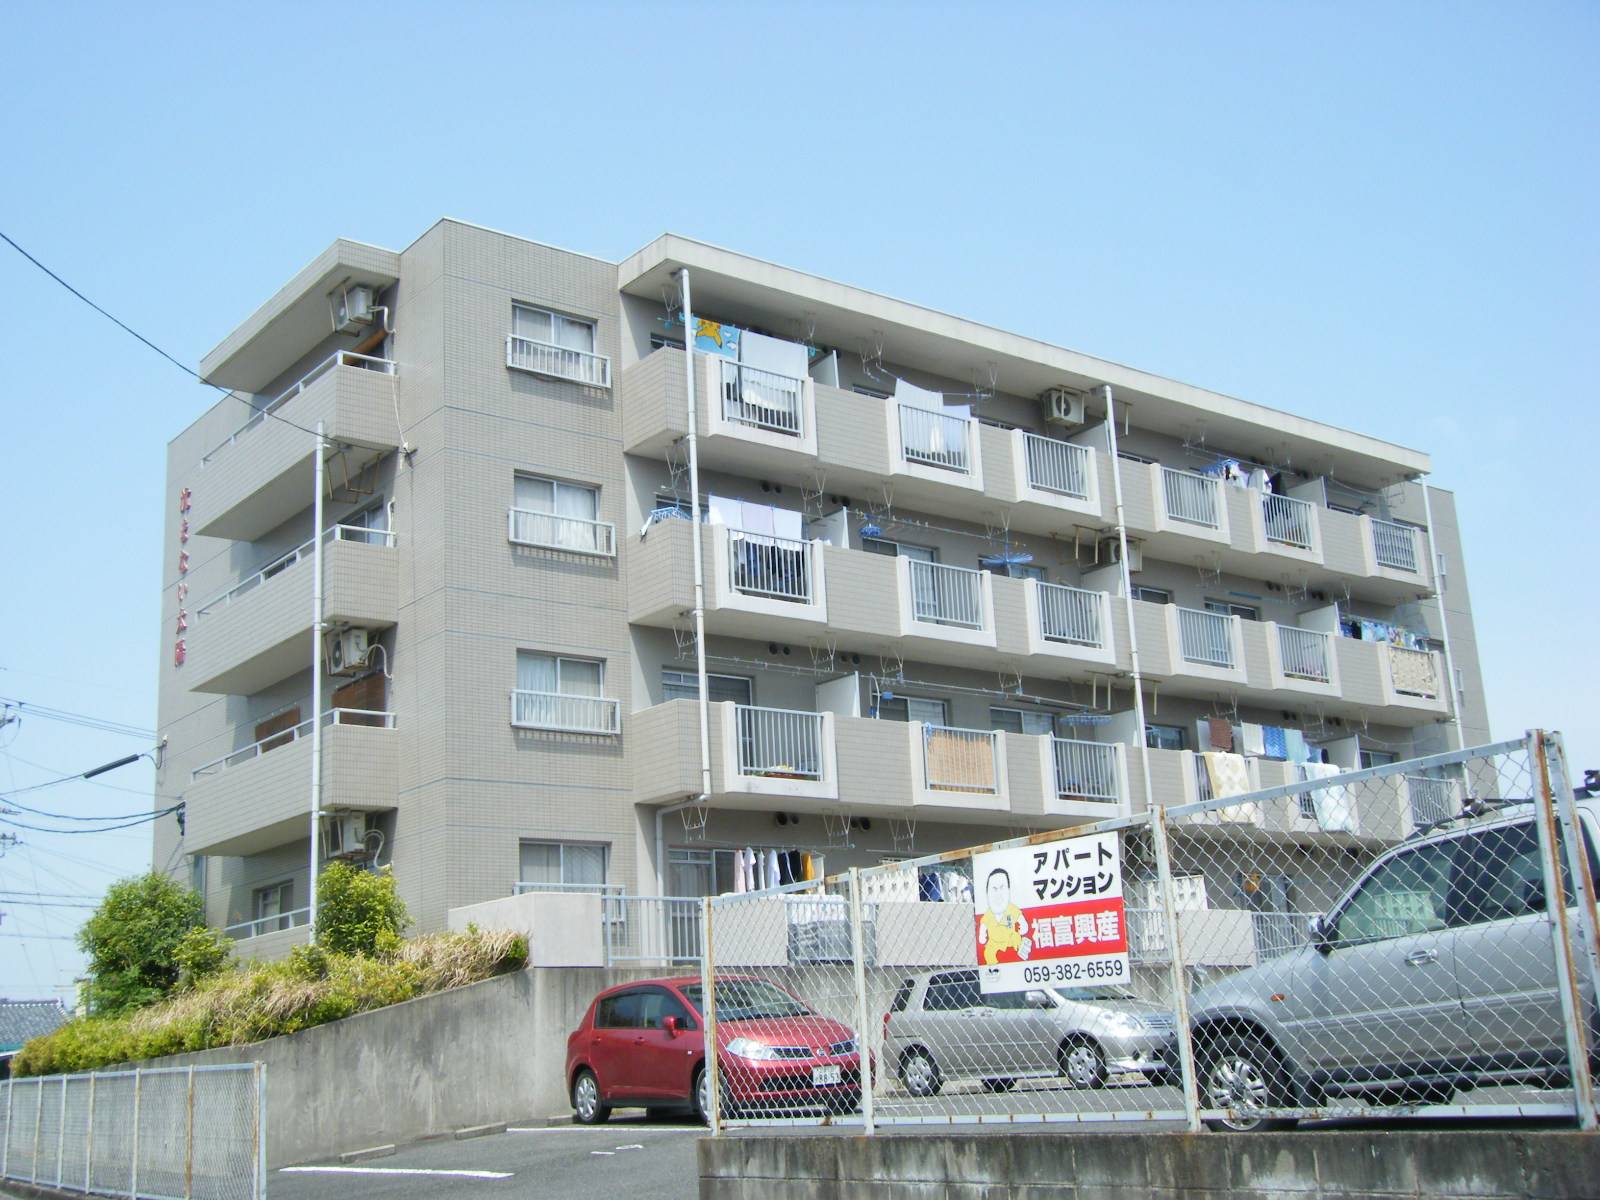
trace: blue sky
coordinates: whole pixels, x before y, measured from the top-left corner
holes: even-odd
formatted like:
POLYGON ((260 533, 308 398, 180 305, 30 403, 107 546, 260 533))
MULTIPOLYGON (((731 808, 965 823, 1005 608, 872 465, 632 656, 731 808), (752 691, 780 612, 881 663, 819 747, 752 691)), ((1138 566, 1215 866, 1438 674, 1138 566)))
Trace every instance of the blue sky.
MULTIPOLYGON (((1565 729, 1575 766, 1600 765, 1594 681, 1597 316, 1600 8, 1593 5, 741 5, 388 6, 358 15, 306 4, 106 6, 15 5, 0 58, 5 137, 0 227, 92 296, 190 364, 337 235, 400 248, 445 214, 616 259, 669 229, 1433 452, 1438 485, 1457 490, 1495 737, 1540 725, 1565 729)), ((0 590, 0 695, 151 728, 155 719, 165 442, 212 401, 203 388, 101 320, 0 245, 6 587, 0 590)), ((17 831, 25 842, 0 856, 0 897, 10 890, 90 896, 149 858, 143 831, 73 836, 17 831)), ((0 902, 0 996, 50 995, 81 967, 68 937, 85 911, 0 902)), ((0 790, 144 749, 142 741, 28 716, 0 731, 0 790)), ((83 814, 136 812, 154 778, 143 763, 98 780, 34 792, 35 806, 83 814)))

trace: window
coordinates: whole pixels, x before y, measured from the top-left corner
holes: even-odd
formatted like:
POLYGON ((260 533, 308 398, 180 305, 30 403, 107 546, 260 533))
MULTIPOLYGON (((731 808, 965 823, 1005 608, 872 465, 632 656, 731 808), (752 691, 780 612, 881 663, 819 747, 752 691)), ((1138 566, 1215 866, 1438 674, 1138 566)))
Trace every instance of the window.
POLYGON ((924 1009, 930 1011, 957 1011, 983 1007, 983 999, 978 988, 976 974, 972 972, 954 972, 935 976, 930 980, 924 1000, 924 1009))
POLYGON ((518 304, 513 304, 513 332, 515 336, 570 350, 592 354, 595 349, 595 327, 592 322, 563 316, 552 312, 518 304))
POLYGON ((1250 605, 1242 604, 1227 600, 1208 599, 1204 600, 1204 607, 1206 611, 1226 615, 1237 616, 1243 619, 1253 621, 1259 621, 1261 614, 1259 607, 1250 605))
POLYGON ((650 347, 652 351, 663 348, 671 348, 683 351, 685 344, 683 339, 673 337, 654 331, 650 336, 650 347))
POLYGON ((339 523, 337 537, 341 540, 349 540, 378 545, 385 544, 389 524, 387 505, 381 500, 343 518, 339 523))
MULTIPOLYGON (((749 678, 727 675, 707 674, 707 691, 709 703, 730 702, 746 705, 752 705, 752 682, 749 678)), ((672 670, 662 670, 662 702, 679 699, 698 700, 698 686, 696 673, 672 670)))
POLYGON ((570 890, 593 887, 598 891, 606 883, 609 852, 609 846, 603 843, 583 843, 527 840, 519 843, 520 883, 570 890))
POLYGON ((978 565, 980 569, 988 571, 998 576, 1019 579, 1033 579, 1043 582, 1046 578, 1046 572, 1044 567, 1032 564, 1012 563, 986 563, 980 558, 978 565))
POLYGON ((519 474, 515 478, 510 538, 512 542, 609 555, 614 552, 611 528, 598 522, 598 489, 590 486, 519 474))
POLYGON ((651 988, 637 994, 638 1002, 638 1028, 650 1030, 661 1030, 667 1017, 677 1017, 680 1030, 695 1028, 688 1012, 682 1002, 664 989, 651 988))
POLYGON ((597 1028, 610 1028, 633 1029, 642 1027, 641 993, 635 991, 615 994, 601 999, 597 1006, 595 1023, 597 1028))
POLYGON ((203 897, 206 891, 206 857, 202 855, 192 855, 190 863, 190 885, 192 890, 203 897))
POLYGON ((1457 898, 1456 923, 1470 924, 1524 916, 1545 910, 1544 875, 1537 833, 1533 825, 1529 823, 1506 828, 1490 830, 1468 839, 1474 864, 1459 877, 1464 893, 1457 898))
POLYGON ((1118 455, 1119 458, 1127 461, 1153 466, 1158 464, 1158 460, 1129 451, 1119 450, 1118 455))
POLYGON ((916 721, 943 726, 947 720, 945 701, 910 697, 886 697, 878 699, 877 718, 902 722, 916 721))
POLYGON ((1146 725, 1146 739, 1148 748, 1166 750, 1181 750, 1185 748, 1186 739, 1184 729, 1179 726, 1157 725, 1146 725))
POLYGON ((285 881, 256 889, 253 894, 253 917, 258 924, 252 932, 256 934, 291 928, 293 905, 293 881, 285 881))
MULTIPOLYGON (((689 498, 665 494, 658 494, 654 497, 653 512, 675 512, 687 520, 692 517, 692 505, 689 498)), ((701 519, 706 520, 709 510, 707 499, 702 496, 701 505, 701 519)))
POLYGON ((1338 944, 1353 944, 1403 936, 1412 936, 1444 929, 1448 922, 1448 904, 1450 880, 1462 839, 1454 839, 1418 847, 1389 859, 1371 873, 1338 916, 1334 939, 1338 944))
POLYGON ((865 385, 853 385, 852 389, 855 393, 875 399, 886 400, 891 398, 891 393, 865 385))
POLYGON ((938 561, 938 551, 934 548, 893 541, 888 539, 867 537, 863 536, 861 540, 861 547, 865 552, 892 557, 904 557, 915 560, 933 563, 938 561))
POLYGON ((1172 604, 1174 595, 1168 590, 1145 586, 1135 585, 1132 590, 1133 599, 1158 604, 1172 604))
POLYGON ((1380 750, 1362 749, 1359 753, 1359 765, 1361 769, 1366 769, 1390 765, 1399 761, 1398 756, 1395 752, 1380 750))
POLYGON ((1035 735, 1052 735, 1055 731, 1055 714, 1045 711, 990 707, 989 712, 991 729, 1013 733, 1035 735))
POLYGON ((618 703, 603 696, 603 663, 599 661, 564 657, 543 653, 517 651, 517 689, 513 696, 513 725, 525 727, 599 733, 616 733, 618 726, 618 703))
POLYGON ((911 995, 915 987, 915 979, 905 979, 900 984, 890 1006, 889 1012, 902 1012, 906 1010, 911 995))

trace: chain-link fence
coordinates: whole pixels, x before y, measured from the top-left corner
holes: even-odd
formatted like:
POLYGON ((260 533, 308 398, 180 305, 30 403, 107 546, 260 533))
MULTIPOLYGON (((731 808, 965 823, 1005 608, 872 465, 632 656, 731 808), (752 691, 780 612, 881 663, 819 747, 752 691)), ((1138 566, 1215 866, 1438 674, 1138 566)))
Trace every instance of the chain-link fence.
POLYGON ((266 1189, 264 1107, 265 1067, 253 1064, 144 1069, 6 1080, 0 1119, 0 1177, 73 1191, 165 1200, 264 1200, 266 1189))
POLYGON ((1249 772, 1228 756, 1196 755, 1198 803, 947 854, 862 869, 818 883, 709 900, 704 937, 708 1027, 719 1125, 775 1121, 865 1124, 1176 1121, 1251 1129, 1304 1119, 1396 1113, 1573 1116, 1594 1127, 1595 979, 1600 976, 1594 902, 1596 805, 1573 801, 1558 737, 1532 733, 1529 738, 1360 771, 1282 763, 1282 785, 1234 795, 1249 772))

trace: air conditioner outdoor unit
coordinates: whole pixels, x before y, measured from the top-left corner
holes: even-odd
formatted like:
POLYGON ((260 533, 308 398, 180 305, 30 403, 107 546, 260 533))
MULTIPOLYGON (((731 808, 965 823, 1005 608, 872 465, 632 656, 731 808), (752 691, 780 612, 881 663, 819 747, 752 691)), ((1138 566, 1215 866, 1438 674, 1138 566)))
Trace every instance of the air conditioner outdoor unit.
POLYGON ((1059 387, 1052 387, 1039 394, 1043 418, 1049 424, 1076 426, 1084 424, 1085 418, 1085 398, 1083 394, 1059 387))
POLYGON ((349 333, 371 323, 375 318, 375 289, 369 285, 360 284, 336 289, 329 296, 335 332, 349 333))
POLYGON ((359 813, 339 813, 325 817, 322 828, 324 857, 330 858, 352 856, 366 853, 366 817, 359 813))
MULTIPOLYGON (((1098 555, 1099 561, 1104 564, 1116 564, 1121 562, 1121 540, 1115 537, 1102 539, 1099 546, 1098 555)), ((1142 571, 1142 548, 1139 542, 1129 540, 1128 545, 1128 566, 1130 571, 1142 571)))
POLYGON ((351 674, 365 667, 369 648, 369 637, 367 629, 352 628, 329 634, 326 643, 327 670, 334 675, 351 674))

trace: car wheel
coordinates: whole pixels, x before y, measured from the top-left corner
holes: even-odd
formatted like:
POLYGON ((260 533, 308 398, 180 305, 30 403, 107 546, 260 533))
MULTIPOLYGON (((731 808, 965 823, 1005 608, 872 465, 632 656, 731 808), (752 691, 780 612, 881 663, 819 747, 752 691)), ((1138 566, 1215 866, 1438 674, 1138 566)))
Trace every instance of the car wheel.
POLYGON ((597 1080, 591 1070, 583 1069, 578 1073, 573 1082, 571 1099, 576 1119, 580 1124, 595 1125, 606 1122, 611 1114, 611 1108, 602 1102, 597 1080))
POLYGON ((1060 1072, 1074 1087, 1088 1089, 1101 1087, 1106 1080, 1107 1072, 1104 1056, 1097 1044, 1091 1040, 1085 1038, 1063 1043, 1058 1053, 1058 1064, 1060 1072))
POLYGON ((1285 1071, 1279 1055, 1259 1037, 1233 1033, 1216 1041, 1204 1050, 1199 1066, 1199 1086, 1201 1105, 1208 1108, 1232 1110, 1232 1115, 1206 1122, 1213 1129, 1234 1132, 1260 1132, 1292 1128, 1297 1121, 1261 1116, 1262 1110, 1286 1106, 1285 1071))
POLYGON ((900 1079, 907 1092, 914 1097, 923 1098, 937 1095, 942 1086, 942 1080, 937 1063, 925 1048, 918 1046, 908 1050, 902 1055, 900 1063, 900 1079))
POLYGON ((989 1078, 981 1081, 981 1086, 985 1092, 994 1093, 1002 1093, 1010 1091, 1015 1085, 1016 1081, 1014 1078, 989 1078))

